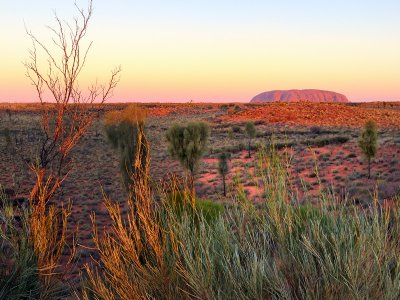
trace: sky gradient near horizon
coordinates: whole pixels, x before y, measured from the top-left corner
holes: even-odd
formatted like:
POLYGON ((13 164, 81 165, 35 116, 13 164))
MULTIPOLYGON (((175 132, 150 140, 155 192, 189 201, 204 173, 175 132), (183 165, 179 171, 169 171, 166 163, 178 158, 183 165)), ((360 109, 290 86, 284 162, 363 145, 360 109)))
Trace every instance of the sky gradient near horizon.
MULTIPOLYGON (((219 101, 226 102, 247 101, 260 92, 277 89, 301 89, 312 88, 329 90, 345 94, 351 101, 400 100, 400 1, 340 0, 268 1, 210 0, 196 1, 170 0, 122 1, 94 0, 94 14, 89 26, 88 41, 93 40, 93 44, 86 67, 80 82, 82 87, 97 79, 101 81, 107 78, 111 69, 120 64, 122 68, 121 80, 111 101, 120 102, 128 101, 209 102, 219 101)), ((24 23, 42 40, 48 41, 49 32, 44 25, 54 25, 53 10, 63 19, 70 20, 77 14, 72 1, 29 0, 0 1, 0 102, 37 102, 35 91, 26 77, 23 62, 28 56, 30 41, 25 32, 24 23)), ((86 1, 77 0, 79 7, 86 7, 86 1)))

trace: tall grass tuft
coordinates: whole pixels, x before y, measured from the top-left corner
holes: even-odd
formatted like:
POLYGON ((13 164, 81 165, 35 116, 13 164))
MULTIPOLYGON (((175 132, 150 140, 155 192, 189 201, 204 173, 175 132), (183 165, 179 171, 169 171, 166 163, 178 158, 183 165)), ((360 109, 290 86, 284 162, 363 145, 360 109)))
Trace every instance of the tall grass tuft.
MULTIPOLYGON (((119 205, 106 198, 105 203, 109 214, 113 222, 110 231, 106 231, 100 236, 94 224, 94 240, 96 248, 100 256, 99 268, 92 269, 90 266, 86 265, 87 279, 83 295, 85 299, 145 299, 166 297, 170 298, 176 294, 173 273, 175 261, 169 259, 175 255, 168 256, 165 251, 174 251, 175 245, 168 242, 175 241, 170 232, 163 232, 157 216, 157 211, 152 208, 152 199, 148 179, 148 168, 132 173, 132 193, 128 198, 129 213, 127 217, 123 218, 119 205)), ((144 159, 148 165, 149 155, 141 156, 140 153, 147 153, 149 146, 144 136, 143 128, 139 127, 135 152, 137 153, 133 165, 141 165, 144 159)), ((92 219, 95 225, 95 215, 93 214, 92 219)))
POLYGON ((62 223, 65 227, 59 228, 60 210, 50 206, 48 211, 39 209, 39 203, 32 204, 30 208, 15 207, 0 189, 0 299, 59 299, 71 295, 71 286, 64 281, 67 261, 62 261, 62 257, 65 253, 64 249, 66 242, 65 236, 66 230, 66 219, 64 214, 62 223))
MULTIPOLYGON (((86 266, 87 277, 84 287, 84 298, 89 299, 291 299, 329 299, 333 298, 354 299, 395 299, 400 296, 399 211, 396 207, 380 206, 377 201, 367 209, 337 204, 332 194, 321 194, 320 206, 299 204, 291 191, 287 170, 290 159, 277 153, 273 148, 259 151, 258 158, 259 167, 262 172, 265 206, 256 210, 251 203, 242 203, 240 198, 210 222, 196 206, 182 205, 178 214, 165 195, 157 205, 146 180, 134 180, 134 187, 140 200, 133 202, 128 199, 130 210, 128 216, 123 217, 118 205, 107 199, 105 203, 113 222, 102 238, 94 226, 94 238, 100 257, 97 267, 86 266)), ((148 174, 137 174, 141 178, 147 178, 148 174)), ((191 202, 189 194, 187 198, 179 201, 191 202)), ((140 163, 141 157, 137 155, 135 162, 140 163)))
POLYGON ((48 200, 52 198, 56 188, 51 184, 52 180, 51 176, 45 180, 44 174, 45 170, 37 167, 34 171, 36 175, 36 190, 30 194, 36 196, 29 198, 29 211, 27 215, 27 222, 29 222, 29 243, 36 257, 38 268, 38 272, 41 284, 41 298, 55 298, 71 294, 71 287, 66 280, 69 272, 72 268, 76 250, 76 242, 74 238, 75 232, 68 227, 68 223, 72 207, 70 202, 67 207, 62 206, 58 207, 54 204, 50 204, 48 200))
POLYGON ((40 294, 40 282, 38 272, 37 260, 29 244, 29 225, 26 221, 26 216, 23 211, 15 209, 0 187, 0 299, 20 299, 39 298, 40 294), (18 223, 16 216, 22 217, 18 223))
POLYGON ((122 111, 112 111, 107 113, 104 120, 106 133, 109 140, 113 148, 119 152, 120 160, 120 168, 123 179, 124 186, 128 193, 134 192, 129 188, 133 187, 133 175, 138 172, 138 169, 148 168, 146 156, 148 157, 147 148, 141 148, 137 147, 139 138, 146 139, 145 135, 139 136, 139 131, 143 131, 145 122, 146 115, 146 111, 136 105, 129 105, 122 111), (143 158, 139 165, 134 164, 136 155, 143 157, 143 158), (135 151, 143 151, 139 153, 135 151))

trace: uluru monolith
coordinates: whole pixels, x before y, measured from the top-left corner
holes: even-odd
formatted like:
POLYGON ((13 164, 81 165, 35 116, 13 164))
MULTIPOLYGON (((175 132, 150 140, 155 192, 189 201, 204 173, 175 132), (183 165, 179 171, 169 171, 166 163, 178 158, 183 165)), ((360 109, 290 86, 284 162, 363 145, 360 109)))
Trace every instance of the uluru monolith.
POLYGON ((300 101, 309 102, 327 102, 342 103, 349 102, 346 96, 342 94, 330 91, 319 90, 315 89, 305 89, 301 90, 294 89, 290 90, 275 90, 261 93, 252 98, 250 102, 302 102, 300 101))

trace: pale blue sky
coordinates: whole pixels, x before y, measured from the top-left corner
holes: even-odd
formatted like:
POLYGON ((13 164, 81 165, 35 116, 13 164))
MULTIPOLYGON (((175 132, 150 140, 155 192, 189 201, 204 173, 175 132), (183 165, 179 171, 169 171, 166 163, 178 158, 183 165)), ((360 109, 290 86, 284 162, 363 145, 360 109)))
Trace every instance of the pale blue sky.
MULTIPOLYGON (((201 101, 245 101, 263 90, 286 88, 317 88, 333 90, 346 94, 353 101, 400 99, 400 1, 252 1, 150 1, 96 0, 94 4, 95 9, 89 33, 94 45, 88 67, 100 77, 115 65, 122 65, 123 71, 119 91, 115 92, 118 100, 167 101, 184 101, 189 98, 201 101)), ((2 41, 0 60, 3 70, 0 74, 0 100, 28 100, 29 96, 18 92, 29 87, 21 62, 26 58, 29 40, 24 33, 24 23, 40 36, 47 36, 44 25, 52 23, 52 10, 69 20, 75 14, 73 1, 26 0, 0 1, 0 37, 2 41)), ((85 7, 86 1, 78 0, 78 6, 85 7)))

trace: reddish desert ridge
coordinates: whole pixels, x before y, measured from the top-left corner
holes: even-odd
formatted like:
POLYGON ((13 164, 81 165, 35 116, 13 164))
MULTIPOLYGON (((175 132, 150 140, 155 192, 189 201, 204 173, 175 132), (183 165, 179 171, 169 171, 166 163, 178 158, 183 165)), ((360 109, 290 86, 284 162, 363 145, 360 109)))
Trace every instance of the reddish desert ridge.
POLYGON ((251 120, 256 121, 256 120, 263 121, 267 123, 283 123, 291 125, 303 125, 310 126, 315 125, 322 126, 355 127, 362 127, 367 120, 373 120, 382 128, 400 128, 400 111, 397 103, 388 103, 380 105, 347 103, 321 103, 299 102, 294 103, 276 102, 274 103, 250 104, 244 106, 242 110, 223 115, 219 119, 223 122, 238 122, 251 120))

